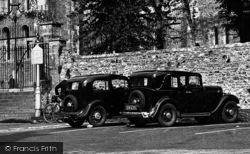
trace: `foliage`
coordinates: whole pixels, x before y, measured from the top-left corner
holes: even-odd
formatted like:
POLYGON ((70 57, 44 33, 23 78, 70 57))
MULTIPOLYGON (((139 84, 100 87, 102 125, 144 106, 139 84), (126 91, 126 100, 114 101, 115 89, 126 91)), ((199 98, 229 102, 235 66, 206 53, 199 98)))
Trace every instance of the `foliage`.
POLYGON ((0 14, 0 21, 6 18, 6 15, 4 14, 0 14))
MULTIPOLYGON (((92 45, 84 47, 85 52, 101 53, 105 52, 112 53, 113 51, 118 52, 137 51, 135 50, 147 49, 153 46, 163 42, 164 36, 164 28, 167 28, 169 24, 173 18, 168 16, 171 11, 170 6, 172 1, 158 0, 128 0, 124 1, 114 0, 87 0, 83 1, 80 1, 80 6, 77 12, 80 19, 80 25, 83 25, 80 29, 80 35, 79 37, 80 41, 87 45, 88 44, 92 45)), ((74 14, 70 16, 75 16, 74 14)))
POLYGON ((51 15, 51 13, 47 11, 35 10, 30 10, 24 13, 24 15, 28 18, 34 19, 38 19, 40 21, 53 21, 54 19, 51 15))
POLYGON ((246 42, 250 41, 250 33, 249 29, 250 25, 250 0, 215 0, 222 4, 219 6, 222 8, 220 12, 220 16, 222 19, 226 19, 228 22, 228 27, 237 31, 240 37, 240 41, 242 42, 246 42))
POLYGON ((213 0, 181 0, 181 2, 183 6, 183 11, 185 19, 187 20, 190 28, 191 33, 192 45, 195 45, 197 40, 197 33, 201 31, 204 33, 202 34, 206 33, 207 30, 216 24, 220 22, 218 18, 219 6, 219 4, 213 0))

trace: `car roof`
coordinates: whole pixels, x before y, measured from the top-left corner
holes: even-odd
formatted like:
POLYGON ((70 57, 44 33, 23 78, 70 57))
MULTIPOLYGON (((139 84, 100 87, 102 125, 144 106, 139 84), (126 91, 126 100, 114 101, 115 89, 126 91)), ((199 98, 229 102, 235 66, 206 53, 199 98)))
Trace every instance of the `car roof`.
POLYGON ((86 75, 76 76, 71 78, 66 81, 70 82, 74 82, 78 81, 82 82, 86 80, 88 80, 90 82, 97 79, 110 78, 128 78, 122 75, 112 74, 93 74, 91 75, 86 75))
POLYGON ((168 75, 166 74, 173 75, 179 75, 177 76, 186 75, 184 76, 196 75, 201 76, 200 73, 191 72, 183 71, 167 70, 144 70, 146 71, 141 71, 133 72, 130 76, 130 77, 139 76, 153 76, 155 74, 156 76, 163 75, 168 75))

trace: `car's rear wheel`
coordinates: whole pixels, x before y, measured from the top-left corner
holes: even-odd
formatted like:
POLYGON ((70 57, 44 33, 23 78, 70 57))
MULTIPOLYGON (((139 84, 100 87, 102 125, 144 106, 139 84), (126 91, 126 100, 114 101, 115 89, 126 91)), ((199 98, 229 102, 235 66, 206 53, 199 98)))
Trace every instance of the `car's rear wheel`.
POLYGON ((145 106, 145 100, 146 102, 144 94, 140 91, 139 90, 135 90, 131 92, 129 96, 128 102, 130 103, 128 104, 132 104, 139 105, 140 109, 140 110, 144 110, 143 109, 145 106))
POLYGON ((162 106, 159 112, 158 116, 158 120, 161 125, 161 126, 168 127, 174 125, 177 119, 177 111, 175 107, 171 104, 166 104, 162 106))
POLYGON ((141 127, 146 125, 147 123, 147 119, 141 118, 130 117, 127 119, 131 122, 129 123, 135 124, 136 127, 141 127))
POLYGON ((97 126, 101 126, 106 122, 107 114, 107 113, 104 107, 100 106, 95 106, 91 111, 88 117, 88 120, 90 124, 96 127, 97 126))
POLYGON ((68 121, 68 123, 71 127, 76 128, 81 127, 85 120, 86 119, 77 119, 69 118, 68 121))
POLYGON ((235 101, 229 101, 226 103, 225 104, 222 110, 221 117, 224 122, 229 123, 236 122, 236 119, 237 121, 239 110, 238 112, 238 107, 235 101))

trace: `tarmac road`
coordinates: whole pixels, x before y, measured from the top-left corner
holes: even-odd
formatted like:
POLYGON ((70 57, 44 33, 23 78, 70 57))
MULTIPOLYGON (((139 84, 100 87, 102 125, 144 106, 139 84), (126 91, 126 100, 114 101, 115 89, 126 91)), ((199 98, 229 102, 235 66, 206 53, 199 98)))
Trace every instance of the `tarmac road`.
POLYGON ((63 123, 49 124, 40 124, 29 126, 32 124, 24 124, 20 126, 13 124, 13 127, 0 127, 0 142, 63 142, 63 149, 64 153, 172 153, 217 153, 221 154, 236 153, 250 153, 250 123, 218 124, 200 125, 193 122, 186 122, 182 123, 179 123, 172 127, 161 127, 156 124, 151 124, 141 128, 135 127, 132 125, 128 127, 122 123, 110 123, 102 127, 87 128, 87 123, 78 129, 69 127, 69 125, 63 123))

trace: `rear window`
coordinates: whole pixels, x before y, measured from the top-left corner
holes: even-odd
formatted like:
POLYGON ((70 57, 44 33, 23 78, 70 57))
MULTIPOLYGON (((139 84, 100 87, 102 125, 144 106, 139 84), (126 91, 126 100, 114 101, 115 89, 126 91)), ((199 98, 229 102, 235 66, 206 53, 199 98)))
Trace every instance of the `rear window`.
POLYGON ((109 88, 108 81, 102 80, 95 80, 93 83, 92 87, 94 91, 104 91, 109 90, 109 88))
POLYGON ((151 82, 151 78, 147 77, 132 77, 131 80, 132 87, 149 87, 150 86, 152 81, 151 82))
POLYGON ((72 90, 78 90, 79 88, 79 82, 72 82, 68 83, 68 85, 67 89, 72 90))

